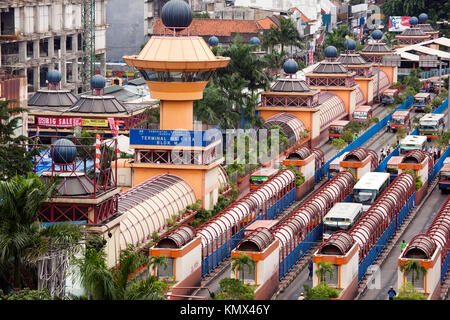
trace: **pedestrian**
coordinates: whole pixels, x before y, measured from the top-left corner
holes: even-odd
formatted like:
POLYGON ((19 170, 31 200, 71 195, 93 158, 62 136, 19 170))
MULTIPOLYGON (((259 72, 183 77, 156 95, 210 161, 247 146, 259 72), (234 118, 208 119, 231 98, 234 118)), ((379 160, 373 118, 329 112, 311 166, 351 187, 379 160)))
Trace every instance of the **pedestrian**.
POLYGON ((402 239, 401 248, 402 253, 403 251, 406 247, 406 243, 404 239, 403 241, 402 239))
POLYGON ((309 263, 308 268, 309 272, 308 276, 308 280, 312 280, 313 268, 313 264, 312 259, 309 263))
POLYGON ((438 159, 440 159, 441 155, 441 150, 442 149, 438 148, 438 159))
POLYGON ((397 294, 396 292, 393 288, 392 286, 388 292, 389 300, 395 300, 393 299, 397 294))
POLYGON ((433 153, 434 162, 435 164, 438 158, 438 156, 436 148, 434 148, 433 151, 433 153))
POLYGON ((305 299, 304 294, 305 293, 301 292, 300 295, 297 300, 304 300, 305 299))

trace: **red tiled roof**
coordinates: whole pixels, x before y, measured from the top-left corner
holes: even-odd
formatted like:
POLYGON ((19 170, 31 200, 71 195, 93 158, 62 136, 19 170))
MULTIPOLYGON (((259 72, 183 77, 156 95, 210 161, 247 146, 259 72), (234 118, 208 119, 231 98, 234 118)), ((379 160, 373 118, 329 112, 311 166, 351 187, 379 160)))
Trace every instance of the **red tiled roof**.
POLYGON ((261 19, 257 21, 257 23, 261 30, 262 29, 270 29, 271 26, 277 27, 277 24, 272 21, 273 20, 268 17, 261 19))
MULTIPOLYGON (((258 21, 252 20, 240 20, 218 19, 204 19, 194 18, 191 23, 189 29, 189 34, 197 36, 207 36, 211 35, 220 36, 231 36, 231 33, 257 33, 261 29, 259 26, 258 21)), ((164 26, 160 18, 155 18, 155 24, 153 30, 153 34, 157 35, 164 34, 164 26)), ((187 35, 188 33, 186 29, 179 34, 183 35, 187 35)))

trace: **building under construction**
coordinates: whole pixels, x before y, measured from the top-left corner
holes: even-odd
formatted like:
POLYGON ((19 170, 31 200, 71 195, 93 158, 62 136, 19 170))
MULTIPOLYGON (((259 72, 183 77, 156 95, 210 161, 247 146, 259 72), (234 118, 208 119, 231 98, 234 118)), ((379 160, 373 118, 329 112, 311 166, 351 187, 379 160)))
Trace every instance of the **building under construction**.
POLYGON ((41 88, 46 86, 46 73, 54 68, 61 70, 63 86, 77 93, 89 87, 89 82, 95 71, 95 62, 98 61, 97 71, 104 75, 106 71, 106 46, 105 41, 106 27, 106 0, 6 0, 0 2, 0 20, 1 24, 0 37, 0 47, 1 51, 0 68, 11 74, 27 77, 28 92, 34 92, 41 88))

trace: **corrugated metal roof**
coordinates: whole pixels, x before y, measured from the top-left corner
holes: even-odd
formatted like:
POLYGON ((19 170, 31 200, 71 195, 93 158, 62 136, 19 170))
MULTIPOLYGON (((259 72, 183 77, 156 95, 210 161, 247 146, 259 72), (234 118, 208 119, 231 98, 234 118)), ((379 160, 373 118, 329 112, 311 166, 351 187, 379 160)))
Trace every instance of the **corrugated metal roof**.
POLYGON ((293 115, 288 113, 279 113, 269 118, 265 121, 266 125, 281 125, 285 133, 289 138, 294 135, 297 143, 301 140, 300 138, 301 134, 306 128, 302 122, 302 121, 293 115))
POLYGON ((320 122, 320 130, 322 131, 326 129, 332 122, 341 118, 346 115, 345 107, 344 103, 340 97, 335 94, 328 92, 322 92, 319 94, 320 122))
POLYGON ((170 174, 164 174, 153 177, 121 194, 118 200, 118 212, 124 216, 120 224, 120 246, 123 250, 127 245, 132 244, 136 245, 143 244, 150 240, 152 233, 162 230, 167 224, 166 220, 177 214, 188 205, 195 203, 196 199, 194 191, 190 185, 180 177, 170 174))

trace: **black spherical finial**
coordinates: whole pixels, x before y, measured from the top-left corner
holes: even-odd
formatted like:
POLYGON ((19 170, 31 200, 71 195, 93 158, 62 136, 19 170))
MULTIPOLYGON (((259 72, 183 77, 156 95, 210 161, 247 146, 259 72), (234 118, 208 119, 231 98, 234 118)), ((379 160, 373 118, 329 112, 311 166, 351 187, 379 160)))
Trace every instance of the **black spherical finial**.
POLYGON ((347 50, 355 50, 356 46, 356 42, 352 39, 346 39, 344 43, 344 48, 347 50))
POLYGON ((94 75, 91 79, 91 88, 94 89, 102 89, 105 87, 106 83, 106 81, 104 77, 98 74, 96 75, 94 75))
POLYGON ((58 140, 53 144, 53 151, 52 158, 54 163, 57 164, 66 165, 74 162, 77 155, 77 151, 75 146, 73 142, 67 139, 63 138, 58 140))
POLYGON ((283 65, 284 72, 288 74, 296 74, 296 73, 298 70, 298 66, 297 62, 293 59, 288 59, 283 65))
POLYGON ((215 36, 211 36, 208 40, 208 44, 211 46, 217 46, 219 43, 219 39, 215 36))
POLYGON ((61 81, 62 77, 62 75, 60 71, 55 69, 53 70, 48 71, 46 78, 49 83, 57 83, 61 81))
POLYGON ((168 28, 173 29, 176 31, 180 31, 188 27, 192 21, 193 17, 192 12, 189 6, 185 1, 179 0, 171 0, 165 4, 162 9, 161 18, 164 25, 168 28))
POLYGON ((414 26, 418 24, 418 18, 414 16, 410 18, 409 22, 410 26, 414 26))
POLYGON ((382 38, 383 34, 380 30, 376 30, 374 31, 373 31, 371 35, 372 39, 376 40, 380 40, 382 38))
POLYGON ((421 13, 419 16, 419 22, 424 23, 427 21, 428 17, 429 16, 425 13, 421 13))
POLYGON ((330 58, 336 58, 337 56, 337 51, 336 47, 332 46, 327 46, 329 47, 326 47, 324 52, 325 56, 325 57, 330 58))

